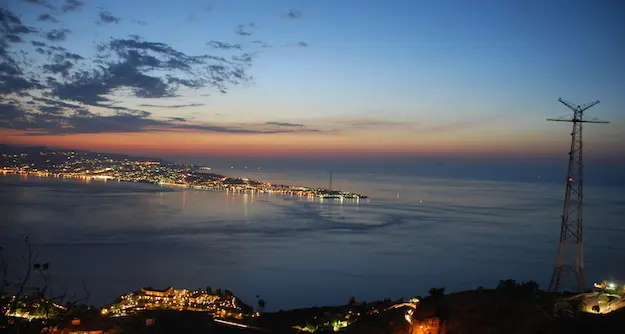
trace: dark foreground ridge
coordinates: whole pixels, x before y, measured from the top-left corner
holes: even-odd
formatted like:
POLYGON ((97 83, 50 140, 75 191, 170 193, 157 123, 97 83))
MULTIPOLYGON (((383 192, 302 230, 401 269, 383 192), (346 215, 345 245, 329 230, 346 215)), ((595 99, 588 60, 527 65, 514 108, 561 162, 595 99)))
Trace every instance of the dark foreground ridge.
POLYGON ((51 312, 42 298, 34 302, 24 298, 17 303, 8 296, 3 297, 3 318, 0 322, 0 332, 15 333, 309 333, 339 332, 367 334, 394 333, 398 334, 515 333, 563 333, 598 333, 625 328, 625 310, 622 299, 625 295, 622 286, 615 288, 575 295, 568 293, 549 293, 539 290, 536 282, 518 283, 512 280, 501 281, 495 289, 479 289, 446 294, 443 288, 432 288, 425 298, 414 297, 409 300, 385 300, 370 302, 359 302, 352 296, 346 305, 309 308, 263 313, 265 302, 260 299, 256 310, 242 302, 227 290, 183 290, 146 288, 120 297, 113 303, 100 308, 74 305, 63 306, 51 304, 55 311, 51 312), (605 296, 616 296, 611 299, 605 296))
POLYGON ((0 145, 0 174, 12 174, 68 178, 112 180, 128 182, 135 182, 155 184, 163 186, 190 188, 200 190, 206 190, 251 193, 262 193, 326 199, 357 200, 368 197, 362 194, 332 189, 307 187, 277 184, 241 178, 230 177, 212 173, 209 167, 198 165, 182 165, 159 159, 76 150, 56 149, 44 147, 28 147, 0 145))

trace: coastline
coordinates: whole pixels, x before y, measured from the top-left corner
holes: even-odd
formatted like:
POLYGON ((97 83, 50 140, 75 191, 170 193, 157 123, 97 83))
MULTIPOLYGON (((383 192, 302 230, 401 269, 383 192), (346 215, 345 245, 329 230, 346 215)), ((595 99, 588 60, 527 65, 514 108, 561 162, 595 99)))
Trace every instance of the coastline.
MULTIPOLYGON (((0 172, 0 176, 12 175, 23 176, 30 176, 44 178, 78 179, 81 180, 102 180, 107 182, 108 180, 127 183, 140 183, 172 188, 181 188, 201 191, 222 192, 231 192, 239 194, 262 194, 277 195, 286 197, 309 198, 317 198, 321 200, 328 199, 344 201, 345 200, 358 202, 361 199, 368 199, 368 196, 362 194, 332 190, 321 188, 311 188, 299 186, 281 185, 275 185, 280 188, 264 188, 260 189, 257 187, 225 187, 222 183, 218 183, 211 185, 196 185, 185 183, 158 182, 147 180, 136 180, 106 175, 85 174, 71 173, 57 173, 46 171, 36 171, 30 172, 14 170, 3 168, 0 172)), ((241 180, 249 181, 254 184, 258 184, 272 186, 272 184, 246 179, 219 175, 222 179, 241 180)))

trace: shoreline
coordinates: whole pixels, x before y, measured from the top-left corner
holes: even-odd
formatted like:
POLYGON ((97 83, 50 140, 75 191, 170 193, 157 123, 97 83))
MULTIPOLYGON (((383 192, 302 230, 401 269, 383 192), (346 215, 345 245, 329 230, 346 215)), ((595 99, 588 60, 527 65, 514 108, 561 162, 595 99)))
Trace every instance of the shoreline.
MULTIPOLYGON (((39 172, 10 171, 3 168, 0 172, 0 176, 5 176, 9 175, 30 177, 66 179, 85 180, 100 180, 107 182, 108 180, 132 184, 137 183, 172 188, 180 188, 201 191, 234 193, 235 194, 253 194, 274 195, 293 198, 314 198, 323 201, 324 199, 341 201, 358 202, 362 199, 368 199, 368 196, 360 194, 329 190, 325 194, 324 192, 312 194, 302 193, 305 189, 313 189, 317 190, 321 188, 312 188, 296 186, 289 186, 292 190, 269 190, 247 189, 231 189, 227 187, 209 186, 160 182, 130 180, 106 175, 76 174, 45 172, 39 172)), ((228 179, 241 179, 238 178, 223 176, 228 179)), ((252 181, 264 184, 264 182, 256 181, 252 181)))

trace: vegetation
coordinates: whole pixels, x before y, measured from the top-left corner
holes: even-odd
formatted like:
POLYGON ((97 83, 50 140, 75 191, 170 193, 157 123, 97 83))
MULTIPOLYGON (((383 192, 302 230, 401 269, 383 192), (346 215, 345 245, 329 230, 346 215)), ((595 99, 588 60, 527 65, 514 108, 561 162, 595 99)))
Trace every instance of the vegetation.
MULTIPOLYGON (((558 317, 553 313, 554 305, 563 295, 541 291, 535 281, 517 283, 514 279, 501 280, 494 290, 479 287, 475 290, 446 294, 445 287, 432 287, 425 298, 419 298, 416 309, 410 312, 409 322, 407 308, 390 308, 403 302, 403 298, 396 301, 388 299, 372 302, 357 301, 355 296, 350 297, 344 306, 322 307, 265 313, 266 301, 257 295, 257 310, 263 314, 259 317, 248 319, 248 324, 265 329, 272 333, 289 333, 304 332, 315 333, 340 331, 363 334, 372 333, 420 334, 491 333, 589 333, 605 331, 611 328, 625 328, 625 309, 605 315, 576 314, 572 317, 558 317)), ((89 293, 85 286, 85 297, 80 299, 68 298, 65 292, 55 294, 50 270, 51 263, 39 261, 39 254, 33 249, 27 237, 24 241, 24 265, 21 272, 9 265, 0 248, 0 331, 20 333, 56 333, 61 329, 72 325, 72 319, 78 319, 89 328, 108 330, 112 328, 121 333, 144 332, 146 327, 155 323, 175 332, 185 326, 185 332, 197 332, 208 331, 207 323, 212 323, 209 316, 200 311, 196 313, 154 310, 141 312, 123 319, 103 317, 97 308, 88 305, 89 293), (30 322, 19 317, 25 314, 34 320, 30 322), (40 284, 31 284, 35 276, 40 284), (159 321, 146 323, 150 317, 159 321)), ((235 296, 230 290, 207 287, 206 291, 225 297, 235 296)), ((216 325, 221 329, 209 329, 217 333, 234 331, 232 327, 216 325)), ((250 331, 239 327, 236 331, 250 331)))
POLYGON ((53 291, 52 276, 50 270, 50 263, 39 261, 39 253, 34 250, 28 237, 26 237, 23 244, 25 253, 22 257, 23 263, 22 272, 13 269, 3 255, 3 250, 0 246, 0 277, 2 277, 0 292, 0 328, 8 327, 9 318, 45 319, 46 326, 41 322, 33 325, 20 321, 14 322, 18 328, 25 326, 30 328, 39 326, 38 331, 45 333, 55 333, 58 324, 68 317, 79 317, 91 313, 97 313, 97 307, 87 306, 90 294, 84 285, 85 297, 76 300, 75 295, 68 297, 66 291, 57 295, 53 291), (38 277, 41 284, 33 284, 34 276, 38 277), (18 273, 14 279, 10 274, 14 272, 18 273))

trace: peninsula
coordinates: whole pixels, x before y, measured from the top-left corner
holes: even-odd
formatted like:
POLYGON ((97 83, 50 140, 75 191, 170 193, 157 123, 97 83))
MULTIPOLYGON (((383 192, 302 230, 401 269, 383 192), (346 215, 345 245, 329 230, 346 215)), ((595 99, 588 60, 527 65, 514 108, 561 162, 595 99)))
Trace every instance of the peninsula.
POLYGON ((124 155, 42 147, 24 147, 4 145, 0 145, 0 173, 52 177, 114 180, 128 182, 139 182, 167 186, 206 190, 248 193, 262 193, 326 199, 357 200, 368 197, 362 194, 332 189, 277 184, 243 178, 231 177, 212 173, 208 167, 199 165, 182 165, 159 159, 134 157, 124 155))

